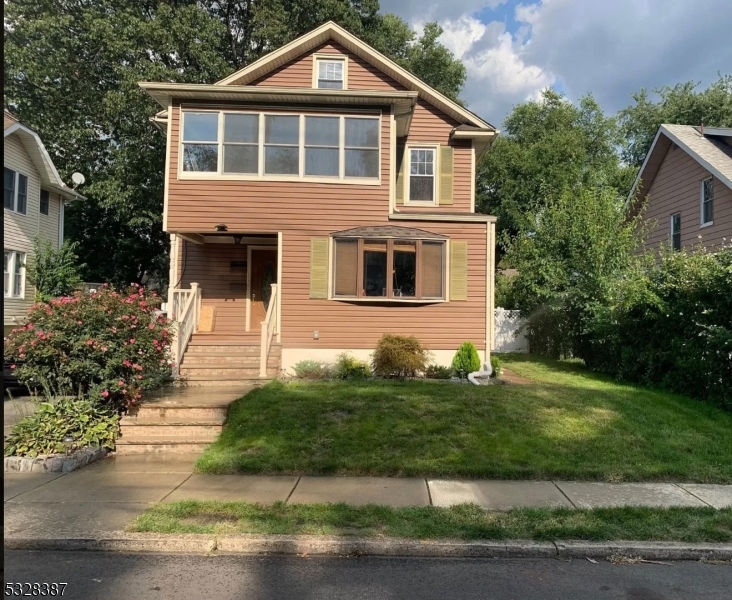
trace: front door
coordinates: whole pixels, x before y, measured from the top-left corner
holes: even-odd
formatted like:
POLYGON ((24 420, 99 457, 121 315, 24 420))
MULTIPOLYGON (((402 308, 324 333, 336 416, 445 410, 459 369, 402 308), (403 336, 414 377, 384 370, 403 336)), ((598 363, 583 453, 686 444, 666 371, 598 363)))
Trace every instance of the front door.
POLYGON ((251 272, 250 281, 251 287, 249 293, 251 310, 250 325, 250 331, 261 331, 261 322, 265 319, 272 291, 271 285, 277 282, 277 250, 263 250, 251 249, 251 272))

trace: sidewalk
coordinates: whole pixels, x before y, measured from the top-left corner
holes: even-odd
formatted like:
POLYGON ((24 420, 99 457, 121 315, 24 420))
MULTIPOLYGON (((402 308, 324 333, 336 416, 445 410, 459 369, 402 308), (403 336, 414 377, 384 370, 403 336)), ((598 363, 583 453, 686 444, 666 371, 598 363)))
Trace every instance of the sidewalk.
POLYGON ((259 502, 318 503, 381 504, 394 507, 435 505, 443 507, 471 502, 489 510, 506 510, 522 507, 598 508, 637 505, 656 507, 682 506, 723 508, 732 506, 732 485, 657 483, 612 484, 588 482, 537 481, 462 481, 415 478, 207 475, 192 473, 196 455, 133 455, 105 459, 70 474, 4 473, 5 537, 54 537, 92 535, 100 532, 119 531, 153 503, 183 500, 210 500, 259 502))

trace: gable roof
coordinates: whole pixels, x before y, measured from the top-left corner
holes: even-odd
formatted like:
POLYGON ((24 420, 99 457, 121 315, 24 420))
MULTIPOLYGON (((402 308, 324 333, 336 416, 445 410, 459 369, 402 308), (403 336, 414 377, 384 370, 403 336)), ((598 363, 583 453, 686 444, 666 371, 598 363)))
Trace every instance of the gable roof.
POLYGON ((732 146, 727 139, 732 137, 732 128, 699 128, 687 125, 662 124, 658 131, 636 178, 626 201, 626 205, 630 204, 638 193, 638 200, 645 198, 658 172, 669 147, 674 143, 707 170, 732 189, 732 146))
POLYGON ((69 200, 86 199, 82 195, 70 188, 63 182, 38 134, 23 124, 9 111, 4 110, 4 139, 13 134, 19 138, 40 176, 42 187, 54 192, 69 200))
POLYGON ((472 125, 483 131, 489 131, 497 134, 498 130, 488 122, 423 82, 393 61, 366 44, 334 22, 330 21, 257 60, 216 83, 220 86, 237 85, 246 85, 282 65, 328 41, 333 40, 385 73, 411 91, 417 91, 419 96, 463 124, 472 125))

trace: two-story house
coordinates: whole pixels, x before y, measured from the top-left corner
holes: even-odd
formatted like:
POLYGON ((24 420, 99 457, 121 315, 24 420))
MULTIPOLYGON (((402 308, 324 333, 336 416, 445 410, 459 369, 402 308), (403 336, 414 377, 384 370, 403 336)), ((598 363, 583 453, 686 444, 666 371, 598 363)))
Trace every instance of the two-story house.
POLYGON ((35 291, 30 283, 26 281, 26 266, 33 258, 33 243, 36 236, 43 240, 49 240, 57 250, 63 243, 64 233, 64 203, 83 197, 64 184, 37 133, 20 122, 8 110, 4 112, 4 335, 23 322, 29 307, 33 304, 35 291))
POLYGON ((659 129, 627 200, 636 203, 631 212, 635 215, 643 200, 648 199, 643 217, 655 224, 646 243, 646 248, 654 248, 663 243, 670 243, 674 249, 681 250, 701 243, 706 248, 711 249, 724 243, 732 243, 732 128, 715 128, 668 124, 663 124, 659 129))
POLYGON ((417 336, 432 352, 436 363, 449 364, 460 343, 472 340, 487 359, 493 338, 493 302, 495 217, 475 213, 475 167, 480 156, 489 149, 498 132, 493 126, 420 80, 331 21, 214 84, 140 83, 141 87, 164 108, 152 119, 167 136, 163 224, 171 239, 169 313, 180 323, 178 356, 182 358, 181 373, 189 382, 226 383, 252 375, 272 375, 307 359, 331 362, 344 350, 365 360, 385 333, 417 336), (245 369, 245 357, 257 355, 259 370, 245 369))

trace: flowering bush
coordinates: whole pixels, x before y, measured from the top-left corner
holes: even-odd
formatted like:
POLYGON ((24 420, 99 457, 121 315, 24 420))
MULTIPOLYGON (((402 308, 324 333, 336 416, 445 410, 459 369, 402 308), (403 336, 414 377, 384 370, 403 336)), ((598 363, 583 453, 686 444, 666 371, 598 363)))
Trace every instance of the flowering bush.
POLYGON ((161 298, 136 284, 124 293, 119 293, 105 286, 89 296, 81 293, 35 304, 29 311, 27 324, 11 332, 5 343, 5 357, 23 362, 16 367, 20 381, 38 383, 54 393, 71 393, 98 397, 122 409, 140 399, 143 391, 159 387, 169 375, 171 363, 169 354, 172 326, 168 320, 154 314, 161 298))

